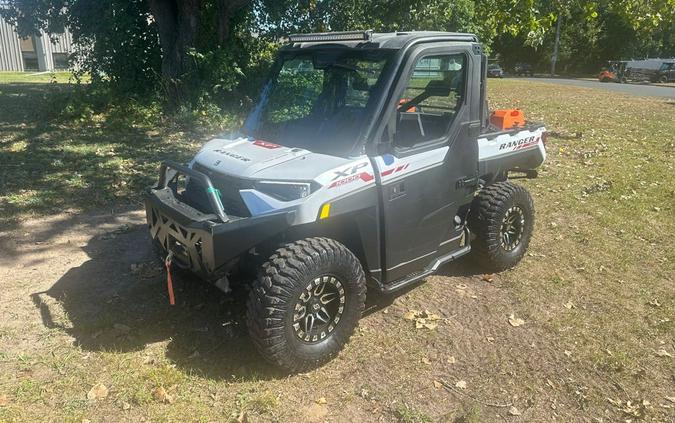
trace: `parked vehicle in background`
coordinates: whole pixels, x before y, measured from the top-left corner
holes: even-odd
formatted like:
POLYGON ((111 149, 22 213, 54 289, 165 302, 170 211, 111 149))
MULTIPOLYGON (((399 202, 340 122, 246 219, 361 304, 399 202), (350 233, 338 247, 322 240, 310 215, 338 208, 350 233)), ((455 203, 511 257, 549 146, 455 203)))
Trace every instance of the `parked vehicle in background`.
POLYGON ((653 82, 667 83, 668 82, 675 82, 675 61, 670 62, 664 62, 658 70, 653 78, 653 82))
POLYGON ((517 63, 514 68, 514 73, 519 76, 532 76, 533 74, 532 66, 530 64, 526 63, 517 63))
POLYGON ((626 69, 627 61, 610 61, 607 69, 605 69, 599 74, 598 79, 601 82, 627 82, 627 67, 626 69))
POLYGON ((611 71, 612 70, 604 70, 599 74, 598 79, 600 82, 611 82, 616 80, 616 73, 611 71))
POLYGON ((618 62, 616 63, 622 63, 625 68, 623 75, 623 82, 629 81, 648 81, 655 82, 659 80, 658 77, 660 71, 664 63, 670 63, 675 62, 675 59, 653 58, 638 60, 633 60, 618 62))
POLYGON ((490 77, 503 78, 504 74, 503 70, 499 64, 489 64, 488 67, 487 72, 487 76, 490 77))

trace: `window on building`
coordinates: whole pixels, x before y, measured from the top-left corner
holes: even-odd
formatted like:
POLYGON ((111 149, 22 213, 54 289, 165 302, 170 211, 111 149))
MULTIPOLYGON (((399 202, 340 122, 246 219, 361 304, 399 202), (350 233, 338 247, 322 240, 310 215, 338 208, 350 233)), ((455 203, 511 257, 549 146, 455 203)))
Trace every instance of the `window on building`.
POLYGON ((52 53, 53 62, 55 71, 56 70, 67 70, 68 68, 68 54, 66 53, 52 53))
POLYGON ((36 52, 35 42, 34 37, 30 36, 32 37, 22 38, 20 41, 21 52, 24 65, 24 70, 31 71, 38 71, 38 62, 36 52))

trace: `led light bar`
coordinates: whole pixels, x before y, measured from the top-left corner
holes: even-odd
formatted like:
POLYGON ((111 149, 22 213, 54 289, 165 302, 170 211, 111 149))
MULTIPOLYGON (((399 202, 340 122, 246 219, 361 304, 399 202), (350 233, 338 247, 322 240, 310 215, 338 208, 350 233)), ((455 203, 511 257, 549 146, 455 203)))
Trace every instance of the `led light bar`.
POLYGON ((334 32, 321 33, 295 34, 289 35, 289 40, 291 43, 304 42, 316 42, 339 41, 349 41, 353 40, 356 41, 360 40, 367 41, 371 40, 372 36, 372 30, 366 31, 356 31, 334 32))

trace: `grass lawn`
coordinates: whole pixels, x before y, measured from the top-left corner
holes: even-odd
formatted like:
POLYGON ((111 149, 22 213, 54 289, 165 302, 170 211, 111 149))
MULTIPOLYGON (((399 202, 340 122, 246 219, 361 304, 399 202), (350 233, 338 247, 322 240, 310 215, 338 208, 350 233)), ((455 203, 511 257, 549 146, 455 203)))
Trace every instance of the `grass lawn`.
POLYGON ((465 261, 451 265, 416 289, 372 308, 343 354, 323 368, 301 375, 283 376, 260 360, 247 339, 239 302, 193 281, 178 282, 178 307, 166 307, 164 275, 152 257, 141 213, 102 214, 101 209, 139 209, 139 192, 155 179, 160 158, 188 159, 208 134, 181 130, 135 113, 91 114, 68 121, 55 101, 73 88, 57 84, 0 84, 0 250, 0 421, 316 421, 476 422, 481 421, 672 421, 675 416, 675 240, 675 104, 659 99, 632 97, 604 91, 513 80, 489 80, 491 106, 523 108, 530 119, 544 121, 555 135, 548 140, 548 158, 537 180, 521 181, 533 194, 538 217, 529 253, 517 268, 489 278, 465 261), (442 317, 436 330, 419 329, 402 317, 410 310, 428 310, 442 317), (525 322, 516 328, 507 322, 512 314, 525 322))
POLYGON ((72 83, 76 82, 72 73, 63 71, 58 71, 56 72, 0 72, 0 84, 15 83, 58 83, 62 84, 67 83, 72 83))

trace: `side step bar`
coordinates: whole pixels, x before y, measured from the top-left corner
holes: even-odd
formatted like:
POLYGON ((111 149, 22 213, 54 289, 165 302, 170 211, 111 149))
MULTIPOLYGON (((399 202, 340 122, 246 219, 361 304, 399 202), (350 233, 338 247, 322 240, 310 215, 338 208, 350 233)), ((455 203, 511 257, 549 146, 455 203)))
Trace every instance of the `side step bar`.
POLYGON ((471 251, 470 245, 467 245, 463 248, 448 254, 437 258, 429 265, 424 269, 420 271, 386 285, 377 284, 381 293, 386 294, 391 294, 415 283, 437 272, 438 268, 442 265, 455 260, 458 258, 467 254, 471 251))

